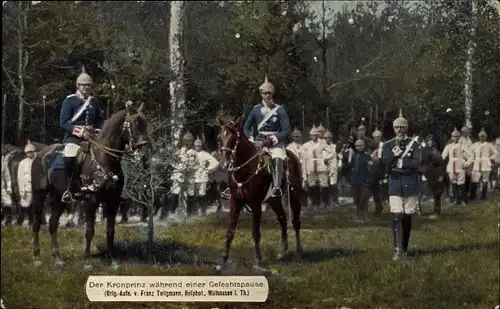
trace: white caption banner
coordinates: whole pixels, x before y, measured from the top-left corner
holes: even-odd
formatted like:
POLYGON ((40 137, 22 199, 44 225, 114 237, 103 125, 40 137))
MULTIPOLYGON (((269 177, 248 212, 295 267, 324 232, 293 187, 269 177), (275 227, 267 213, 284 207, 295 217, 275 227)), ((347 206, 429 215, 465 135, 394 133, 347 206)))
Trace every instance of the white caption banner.
POLYGON ((89 276, 86 285, 86 294, 90 301, 97 302, 265 302, 269 293, 269 286, 266 277, 262 276, 89 276))

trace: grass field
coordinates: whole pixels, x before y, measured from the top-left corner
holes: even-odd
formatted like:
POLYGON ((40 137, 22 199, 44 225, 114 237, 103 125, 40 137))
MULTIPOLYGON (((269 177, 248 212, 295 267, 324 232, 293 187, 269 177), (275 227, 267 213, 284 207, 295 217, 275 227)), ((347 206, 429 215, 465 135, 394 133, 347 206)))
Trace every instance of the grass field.
MULTIPOLYGON (((463 208, 445 208, 440 221, 431 221, 425 216, 415 218, 410 245, 410 258, 405 264, 395 264, 392 260, 392 248, 388 214, 363 225, 350 223, 346 211, 303 218, 303 244, 306 252, 302 261, 291 260, 279 265, 275 260, 279 244, 279 232, 273 216, 267 216, 263 222, 262 241, 263 256, 276 272, 269 275, 270 295, 265 304, 152 303, 90 303, 85 294, 84 286, 89 273, 84 272, 81 258, 83 247, 83 230, 62 228, 60 234, 61 252, 67 264, 61 269, 50 266, 49 234, 43 230, 42 245, 43 265, 37 268, 32 267, 31 236, 26 228, 2 228, 1 297, 6 308, 214 308, 269 308, 274 309, 313 308, 392 309, 444 309, 461 308, 493 309, 499 302, 499 203, 495 201, 463 208)), ((142 254, 140 240, 145 241, 147 233, 144 228, 118 228, 117 240, 126 241, 119 246, 127 248, 127 259, 116 272, 106 267, 100 259, 95 257, 93 275, 215 275, 214 267, 224 243, 226 218, 214 217, 194 225, 158 230, 155 254, 160 262, 169 262, 169 266, 149 266, 140 262, 142 254)), ((252 274, 252 243, 249 216, 244 215, 233 245, 231 269, 237 274, 252 274)), ((104 235, 101 224, 96 232, 95 245, 102 246, 104 235)), ((290 233, 290 250, 295 248, 293 233, 290 233)))

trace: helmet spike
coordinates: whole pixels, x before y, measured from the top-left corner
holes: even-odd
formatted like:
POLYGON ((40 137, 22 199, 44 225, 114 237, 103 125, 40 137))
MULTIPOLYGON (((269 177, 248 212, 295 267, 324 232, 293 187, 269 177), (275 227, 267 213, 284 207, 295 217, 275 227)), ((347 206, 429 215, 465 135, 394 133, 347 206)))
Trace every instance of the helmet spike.
POLYGON ((403 117, 403 113, 401 108, 399 111, 399 117, 403 117))

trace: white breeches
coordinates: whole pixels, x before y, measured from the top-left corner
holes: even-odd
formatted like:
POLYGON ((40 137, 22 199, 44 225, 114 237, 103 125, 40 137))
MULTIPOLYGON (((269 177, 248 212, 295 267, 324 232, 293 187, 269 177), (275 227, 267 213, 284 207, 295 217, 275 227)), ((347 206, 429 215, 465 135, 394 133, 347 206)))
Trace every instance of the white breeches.
POLYGON ((474 183, 479 183, 480 181, 484 182, 488 182, 489 180, 490 175, 491 171, 472 171, 471 176, 471 181, 474 183))
POLYGON ((265 151, 270 154, 272 159, 278 158, 284 160, 285 160, 286 156, 286 151, 284 148, 280 147, 275 147, 269 148, 265 147, 264 150, 265 151))
POLYGON ((72 143, 68 143, 65 145, 64 152, 64 157, 76 157, 79 149, 80 149, 80 146, 78 144, 72 143))
POLYGON ((3 188, 2 187, 1 194, 1 200, 2 206, 9 207, 13 206, 12 205, 12 199, 10 194, 3 188))
POLYGON ((414 214, 418 213, 418 197, 416 196, 400 197, 402 196, 393 196, 393 195, 389 197, 390 211, 391 213, 414 214))
POLYGON ((320 187, 325 188, 329 186, 329 176, 327 172, 325 171, 326 172, 321 172, 311 173, 307 174, 307 183, 309 187, 319 186, 320 187))
POLYGON ((448 173, 450 181, 453 184, 461 185, 465 184, 466 176, 466 175, 465 171, 459 171, 461 172, 452 173, 448 173))

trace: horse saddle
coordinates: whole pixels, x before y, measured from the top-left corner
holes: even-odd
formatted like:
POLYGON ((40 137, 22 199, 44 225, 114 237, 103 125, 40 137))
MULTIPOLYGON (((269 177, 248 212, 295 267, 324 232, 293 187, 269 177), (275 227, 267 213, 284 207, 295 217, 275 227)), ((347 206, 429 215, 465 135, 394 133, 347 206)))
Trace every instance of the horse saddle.
MULTIPOLYGON (((64 163, 64 145, 62 144, 58 144, 54 145, 54 150, 48 153, 47 155, 51 155, 49 154, 56 151, 56 154, 54 158, 51 162, 51 164, 50 168, 56 170, 64 169, 65 168, 64 163)), ((80 143, 80 149, 78 150, 76 158, 77 162, 77 165, 79 168, 85 159, 88 153, 90 153, 90 146, 88 142, 85 141, 80 143)))

